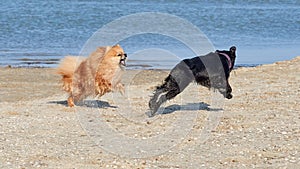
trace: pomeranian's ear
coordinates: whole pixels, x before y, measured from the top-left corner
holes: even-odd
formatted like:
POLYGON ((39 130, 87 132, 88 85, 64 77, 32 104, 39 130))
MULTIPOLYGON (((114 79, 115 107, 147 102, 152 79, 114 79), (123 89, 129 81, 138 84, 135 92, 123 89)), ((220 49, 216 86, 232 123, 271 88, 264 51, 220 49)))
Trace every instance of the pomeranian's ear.
POLYGON ((120 47, 120 45, 118 44, 116 44, 115 47, 120 47))
POLYGON ((112 47, 110 46, 106 46, 105 50, 106 52, 110 50, 112 47))

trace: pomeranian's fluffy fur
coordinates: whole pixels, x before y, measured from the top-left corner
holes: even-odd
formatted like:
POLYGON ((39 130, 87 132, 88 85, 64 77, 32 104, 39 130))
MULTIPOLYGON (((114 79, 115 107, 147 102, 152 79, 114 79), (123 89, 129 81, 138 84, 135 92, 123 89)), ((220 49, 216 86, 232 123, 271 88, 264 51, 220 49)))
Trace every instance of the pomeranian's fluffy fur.
POLYGON ((72 56, 66 56, 61 62, 56 72, 62 76, 63 88, 65 91, 69 93, 68 106, 73 107, 77 103, 82 100, 91 95, 100 97, 106 93, 113 91, 118 91, 124 95, 124 87, 121 82, 121 78, 124 71, 126 57, 127 57, 120 45, 114 45, 116 46, 99 47, 87 58, 78 57, 72 56))

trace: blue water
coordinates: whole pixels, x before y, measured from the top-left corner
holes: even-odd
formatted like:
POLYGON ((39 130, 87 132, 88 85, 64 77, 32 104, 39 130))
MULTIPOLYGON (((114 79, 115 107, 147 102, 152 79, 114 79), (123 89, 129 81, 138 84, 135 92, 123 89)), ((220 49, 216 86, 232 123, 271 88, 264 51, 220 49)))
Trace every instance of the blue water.
MULTIPOLYGON (((36 67, 56 67, 59 59, 67 55, 78 55, 86 41, 99 29, 108 23, 124 16, 141 12, 160 12, 175 15, 188 21, 200 29, 217 49, 227 49, 233 45, 237 45, 237 65, 247 66, 270 63, 282 60, 287 60, 300 55, 300 1, 285 0, 245 1, 230 0, 204 1, 199 2, 192 0, 181 1, 177 0, 162 0, 146 1, 140 0, 130 1, 112 0, 108 1, 88 0, 52 0, 48 1, 36 0, 22 0, 8 1, 0 0, 0 66, 11 65, 15 67, 23 66, 36 67)), ((142 34, 120 41, 121 45, 128 54, 129 58, 128 64, 129 68, 170 68, 177 62, 173 54, 180 58, 191 57, 193 53, 185 49, 181 43, 169 37, 152 34, 142 34), (163 51, 152 57, 140 51, 153 48, 166 50, 174 54, 163 51), (172 51, 182 51, 177 53, 172 51)))

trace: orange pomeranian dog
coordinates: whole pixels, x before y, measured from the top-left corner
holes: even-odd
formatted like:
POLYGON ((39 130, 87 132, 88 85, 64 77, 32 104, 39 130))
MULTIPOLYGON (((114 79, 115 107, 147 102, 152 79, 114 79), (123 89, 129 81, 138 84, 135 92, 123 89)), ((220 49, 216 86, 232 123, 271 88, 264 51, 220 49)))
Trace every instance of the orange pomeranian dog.
POLYGON ((124 86, 121 82, 121 78, 123 74, 125 66, 125 61, 127 56, 119 45, 114 45, 116 46, 99 47, 87 58, 83 58, 71 56, 66 56, 61 62, 57 70, 58 74, 62 75, 63 89, 69 93, 68 106, 73 107, 77 103, 82 100, 91 95, 100 97, 106 93, 113 91, 118 91, 122 94, 124 94, 124 86))

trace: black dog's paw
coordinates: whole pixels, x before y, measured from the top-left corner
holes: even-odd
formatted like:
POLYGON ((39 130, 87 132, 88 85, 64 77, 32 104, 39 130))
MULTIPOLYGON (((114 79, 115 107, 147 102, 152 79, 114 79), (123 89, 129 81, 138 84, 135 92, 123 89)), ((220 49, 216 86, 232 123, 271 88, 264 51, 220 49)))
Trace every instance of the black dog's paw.
POLYGON ((230 99, 234 96, 231 94, 227 94, 226 98, 229 99, 230 99))
POLYGON ((153 97, 149 102, 149 105, 148 105, 150 109, 150 111, 146 113, 148 116, 149 117, 153 117, 158 110, 159 109, 159 105, 158 104, 154 99, 153 97))
POLYGON ((149 104, 150 110, 150 111, 146 113, 148 116, 149 117, 153 117, 155 115, 159 108, 159 106, 155 104, 149 104))
POLYGON ((145 113, 149 118, 154 117, 155 113, 156 112, 154 112, 150 110, 151 111, 148 111, 145 113))

